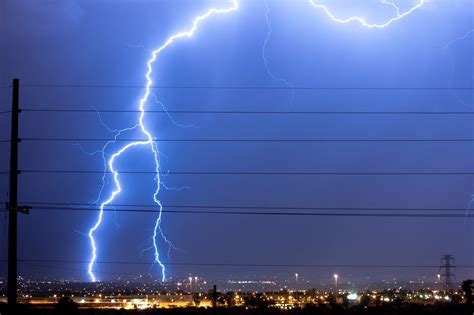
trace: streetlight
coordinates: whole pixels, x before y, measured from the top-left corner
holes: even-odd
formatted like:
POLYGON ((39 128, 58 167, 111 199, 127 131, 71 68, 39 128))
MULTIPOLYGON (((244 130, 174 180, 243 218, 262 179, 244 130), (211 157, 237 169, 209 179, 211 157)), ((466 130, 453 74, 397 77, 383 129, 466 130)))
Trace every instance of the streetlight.
POLYGON ((299 274, 297 273, 295 273, 295 282, 299 282, 298 281, 299 274))
POLYGON ((189 279, 189 283, 190 291, 192 291, 192 278, 190 275, 189 279))
POLYGON ((337 295, 338 292, 338 276, 339 278, 338 274, 334 274, 333 277, 334 277, 335 285, 335 291, 337 295))
POLYGON ((437 274, 438 284, 439 289, 441 292, 441 275, 439 274, 437 274))

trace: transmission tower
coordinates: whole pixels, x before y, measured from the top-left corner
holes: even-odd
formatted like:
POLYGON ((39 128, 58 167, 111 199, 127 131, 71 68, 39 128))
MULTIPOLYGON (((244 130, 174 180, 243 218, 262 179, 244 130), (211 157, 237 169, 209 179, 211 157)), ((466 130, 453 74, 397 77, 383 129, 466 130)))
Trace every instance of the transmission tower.
POLYGON ((443 255, 441 258, 440 273, 441 275, 444 279, 444 288, 447 292, 453 288, 453 281, 455 278, 454 270, 456 269, 455 262, 453 255, 446 254, 448 255, 443 255))

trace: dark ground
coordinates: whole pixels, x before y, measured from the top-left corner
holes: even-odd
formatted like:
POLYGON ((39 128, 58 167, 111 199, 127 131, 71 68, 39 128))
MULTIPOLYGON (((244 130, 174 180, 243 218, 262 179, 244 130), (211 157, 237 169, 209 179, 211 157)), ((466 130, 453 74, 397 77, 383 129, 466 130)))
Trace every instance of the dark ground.
POLYGON ((464 304, 456 305, 445 304, 443 305, 408 305, 396 306, 392 305, 376 306, 365 308, 358 306, 350 307, 346 309, 338 306, 332 308, 328 306, 308 306, 304 308, 291 310, 286 311, 274 308, 247 309, 238 307, 209 309, 199 308, 177 309, 137 310, 83 310, 65 309, 61 310, 55 309, 37 309, 26 306, 22 306, 14 313, 7 313, 3 306, 0 306, 0 314, 37 315, 123 315, 141 314, 148 315, 154 314, 173 315, 185 314, 194 315, 264 315, 268 314, 273 315, 305 315, 309 314, 320 315, 403 315, 435 315, 439 314, 460 315, 474 315, 474 309, 464 304))

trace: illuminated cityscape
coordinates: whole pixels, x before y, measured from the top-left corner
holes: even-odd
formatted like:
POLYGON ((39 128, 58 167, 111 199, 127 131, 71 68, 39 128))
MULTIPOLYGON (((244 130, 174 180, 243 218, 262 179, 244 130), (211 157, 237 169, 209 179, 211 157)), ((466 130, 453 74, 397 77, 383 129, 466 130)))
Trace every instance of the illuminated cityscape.
MULTIPOLYGON (((82 309, 120 310, 178 308, 241 308, 246 309, 266 307, 287 310, 302 309, 314 307, 324 308, 330 305, 343 305, 347 307, 374 307, 393 304, 403 304, 417 306, 455 305, 463 302, 465 293, 461 290, 444 291, 437 288, 444 284, 436 282, 431 283, 419 282, 400 283, 396 281, 375 284, 357 285, 348 282, 339 284, 338 289, 328 284, 320 289, 296 289, 297 281, 263 280, 258 281, 240 280, 229 280, 221 285, 225 290, 213 293, 213 289, 207 290, 207 282, 197 277, 191 277, 179 282, 162 284, 158 281, 153 281, 153 276, 140 276, 133 280, 101 283, 86 283, 75 281, 35 281, 21 278, 19 284, 21 303, 33 306, 37 309, 54 309, 59 300, 66 297, 71 299, 82 309)), ((5 294, 2 300, 6 300, 5 294)))

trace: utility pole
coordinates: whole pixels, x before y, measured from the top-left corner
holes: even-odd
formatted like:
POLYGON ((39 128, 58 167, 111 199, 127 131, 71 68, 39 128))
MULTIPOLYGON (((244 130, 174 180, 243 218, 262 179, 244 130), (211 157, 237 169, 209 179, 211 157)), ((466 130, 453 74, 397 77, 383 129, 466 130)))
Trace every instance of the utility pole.
POLYGON ((19 135, 19 115, 20 111, 19 104, 19 79, 13 79, 11 121, 10 158, 9 199, 8 203, 5 205, 9 215, 8 236, 8 264, 7 287, 7 295, 8 305, 11 312, 13 315, 17 300, 17 213, 28 214, 31 207, 27 206, 18 206, 18 176, 19 172, 18 167, 18 143, 20 142, 19 135))
POLYGON ((7 288, 7 295, 9 308, 14 308, 17 302, 17 210, 18 168, 19 116, 19 79, 13 79, 12 108, 10 152, 9 203, 6 205, 9 211, 8 240, 8 265, 7 288))

